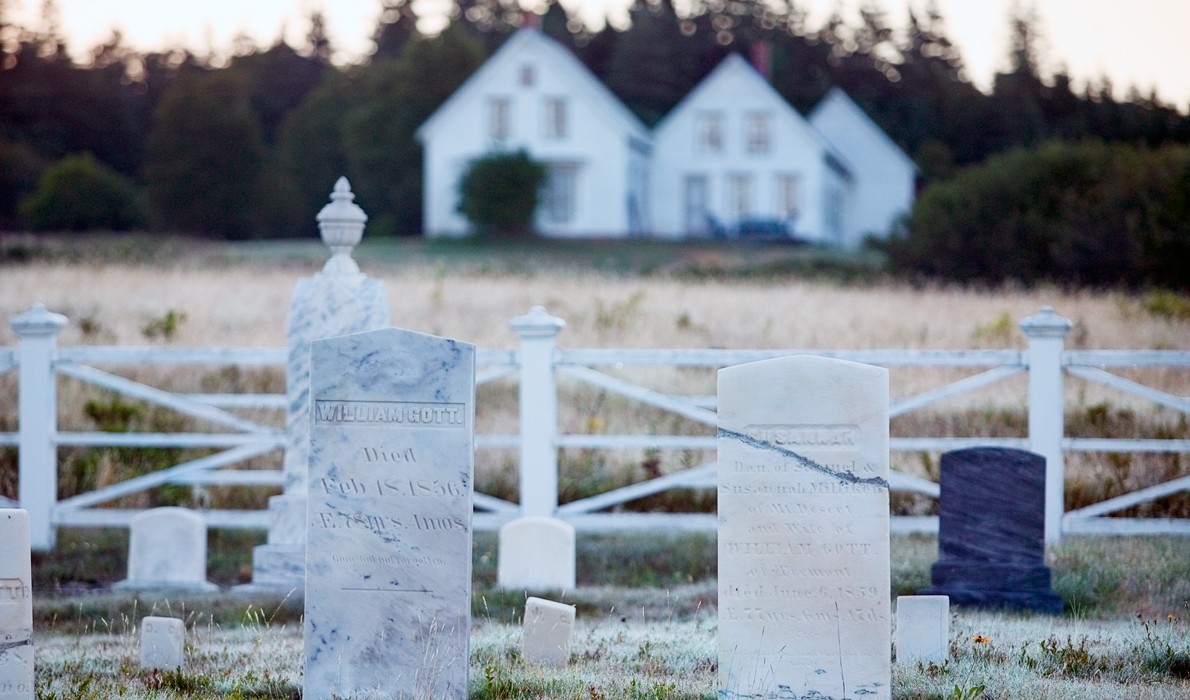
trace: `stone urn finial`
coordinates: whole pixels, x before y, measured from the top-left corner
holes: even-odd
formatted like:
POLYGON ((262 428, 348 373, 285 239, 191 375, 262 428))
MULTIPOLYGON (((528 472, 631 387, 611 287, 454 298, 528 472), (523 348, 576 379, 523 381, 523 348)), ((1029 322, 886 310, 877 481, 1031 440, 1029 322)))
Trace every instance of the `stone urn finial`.
POLYGON ((335 183, 330 203, 323 207, 316 217, 323 242, 330 248, 332 255, 323 268, 324 273, 339 275, 360 274, 359 267, 351 256, 352 249, 361 241, 367 216, 360 207, 353 202, 354 198, 348 180, 341 176, 335 183))

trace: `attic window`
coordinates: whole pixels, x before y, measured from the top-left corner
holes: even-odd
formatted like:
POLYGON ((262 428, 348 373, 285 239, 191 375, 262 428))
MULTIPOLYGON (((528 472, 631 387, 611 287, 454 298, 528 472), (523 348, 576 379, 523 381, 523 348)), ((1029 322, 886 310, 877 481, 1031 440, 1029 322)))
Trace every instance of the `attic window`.
POLYGON ((534 66, 530 64, 526 64, 521 67, 520 76, 520 84, 525 87, 532 87, 535 81, 535 75, 534 66))
POLYGON ((746 116, 746 144, 747 152, 761 154, 769 152, 770 148, 770 116, 766 113, 751 113, 746 116))
POLYGON ((723 140, 722 115, 717 113, 706 113, 698 115, 697 121, 697 140, 698 150, 703 153, 720 153, 723 148, 723 140))

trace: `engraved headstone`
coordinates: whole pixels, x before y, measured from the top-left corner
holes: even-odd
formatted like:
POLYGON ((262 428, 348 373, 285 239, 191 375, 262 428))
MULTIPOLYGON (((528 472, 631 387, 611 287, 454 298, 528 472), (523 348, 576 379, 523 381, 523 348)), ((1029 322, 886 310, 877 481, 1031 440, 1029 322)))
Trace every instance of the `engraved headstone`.
POLYGON ((19 509, 2 509, 0 513, 0 700, 32 700, 34 696, 34 662, 30 540, 29 517, 27 511, 19 509))
POLYGON ((306 665, 304 699, 329 700, 334 697, 464 699, 468 694, 471 581, 474 384, 474 345, 397 329, 386 329, 312 342, 311 428, 304 633, 306 665))
POLYGON ((135 590, 164 589, 194 591, 215 591, 219 588, 206 580, 207 532, 204 518, 193 510, 177 507, 162 507, 148 510, 134 516, 130 523, 128 566, 128 578, 116 584, 115 588, 135 590))
POLYGON ((888 375, 884 368, 825 358, 793 356, 725 368, 719 371, 718 490, 718 602, 719 698, 890 698, 891 646, 888 466, 888 375))
POLYGON ((269 499, 270 525, 266 543, 253 550, 253 582, 236 590, 246 593, 265 591, 285 594, 304 587, 305 525, 310 428, 310 344, 313 340, 383 328, 390 325, 388 303, 383 282, 365 276, 351 257, 351 249, 361 241, 367 216, 353 201, 354 196, 346 179, 341 177, 335 184, 330 203, 321 210, 317 218, 322 238, 333 254, 321 271, 312 277, 298 280, 289 307, 288 334, 286 445, 283 466, 285 477, 284 493, 269 499))
POLYGON ((571 640, 576 611, 574 606, 535 597, 527 597, 523 625, 522 657, 525 661, 535 664, 560 666, 569 663, 571 640))
POLYGON ((896 611, 896 655, 898 663, 934 662, 940 664, 947 660, 949 655, 949 600, 947 596, 898 596, 896 611))
POLYGON ((1044 563, 1045 493, 1045 459, 1042 455, 1018 449, 989 447, 957 450, 943 454, 941 461, 939 539, 939 559, 932 568, 931 585, 921 593, 950 596, 950 603, 961 606, 1028 609, 1048 613, 1062 613, 1064 601, 1051 589, 1051 571, 1044 563))
POLYGON ((143 669, 171 670, 181 668, 184 664, 185 625, 182 619, 157 616, 147 616, 141 621, 140 650, 140 663, 143 669))
POLYGON ((499 530, 498 583, 501 588, 539 591, 552 590, 566 591, 575 589, 576 579, 574 554, 575 548, 575 531, 572 525, 556 518, 530 516, 511 521, 503 525, 499 530))

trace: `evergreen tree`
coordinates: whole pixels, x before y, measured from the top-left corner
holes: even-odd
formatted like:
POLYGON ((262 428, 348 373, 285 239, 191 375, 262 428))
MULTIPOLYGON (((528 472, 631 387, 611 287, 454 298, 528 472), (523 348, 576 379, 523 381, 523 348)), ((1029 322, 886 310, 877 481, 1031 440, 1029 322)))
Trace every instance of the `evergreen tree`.
POLYGON ((395 59, 400 55, 408 43, 421 35, 416 26, 418 18, 413 8, 412 0, 383 0, 383 8, 376 28, 372 37, 374 46, 371 57, 372 62, 395 59))
POLYGON ((648 125, 654 125, 687 94, 703 76, 697 71, 698 59, 697 47, 682 33, 671 0, 636 0, 630 11, 631 27, 620 34, 609 58, 606 84, 620 99, 648 125))

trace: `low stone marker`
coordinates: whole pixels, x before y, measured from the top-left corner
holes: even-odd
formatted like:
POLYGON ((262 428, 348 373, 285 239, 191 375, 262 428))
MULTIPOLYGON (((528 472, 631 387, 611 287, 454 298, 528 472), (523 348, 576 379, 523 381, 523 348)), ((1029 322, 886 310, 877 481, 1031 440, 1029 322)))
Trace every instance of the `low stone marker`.
POLYGON ((145 669, 175 670, 184 666, 185 623, 181 619, 169 617, 147 616, 141 621, 140 652, 140 665, 145 669))
POLYGON ((471 582, 474 384, 474 345, 397 329, 386 329, 312 342, 311 355, 311 428, 305 598, 305 699, 358 698, 427 698, 464 700, 468 695, 471 582))
POLYGON ((719 698, 891 698, 891 648, 888 467, 888 375, 883 368, 825 358, 794 356, 735 366, 719 370, 718 491, 718 604, 719 698))
POLYGON ((522 658, 529 663, 544 665, 562 666, 569 663, 572 634, 575 620, 575 606, 534 597, 527 598, 523 624, 522 658))
POLYGON ((148 510, 133 517, 130 524, 128 567, 128 578, 115 584, 116 588, 128 590, 156 590, 217 591, 218 587, 206 580, 207 534, 205 523, 201 515, 189 509, 177 507, 162 507, 148 510))
POLYGON ((1041 455, 1018 449, 987 447, 951 451, 942 455, 940 487, 939 559, 932 567, 931 586, 920 593, 949 596, 951 604, 977 607, 1026 609, 1055 614, 1063 612, 1063 600, 1051 589, 1051 571, 1044 563, 1045 489, 1045 459, 1041 455))
POLYGON ((575 561, 575 527, 564 521, 550 517, 523 517, 504 524, 499 530, 498 567, 498 583, 502 588, 540 591, 549 590, 565 591, 574 589, 576 584, 575 561))
POLYGON ((940 664, 949 658, 949 600, 947 596, 898 596, 896 611, 896 656, 898 663, 932 662, 940 664))
POLYGON ((0 700, 32 700, 34 696, 34 659, 29 514, 22 509, 2 509, 0 513, 0 700))

